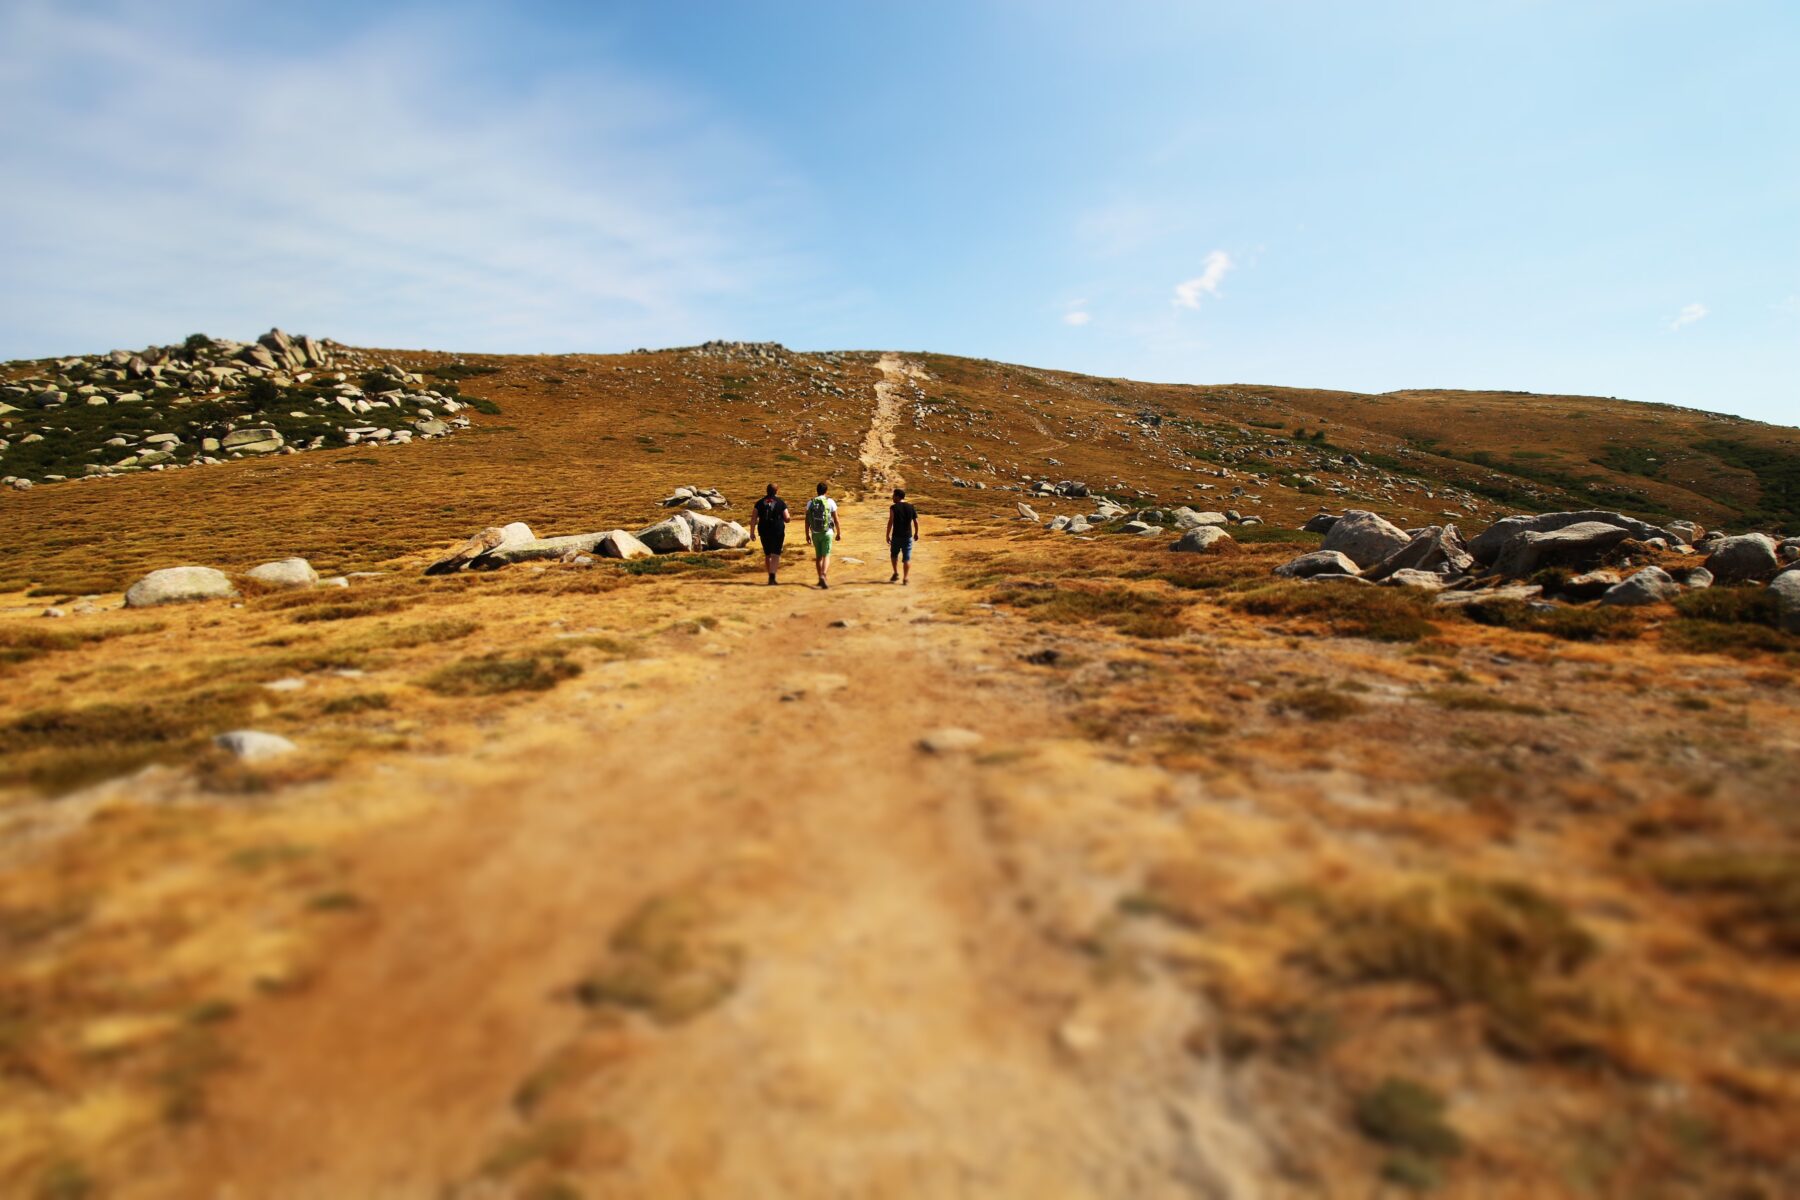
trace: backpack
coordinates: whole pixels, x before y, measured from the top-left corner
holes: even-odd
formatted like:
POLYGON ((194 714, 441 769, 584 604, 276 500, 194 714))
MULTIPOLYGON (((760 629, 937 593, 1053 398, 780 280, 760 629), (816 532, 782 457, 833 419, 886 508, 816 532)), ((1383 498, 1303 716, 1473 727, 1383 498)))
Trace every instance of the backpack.
POLYGON ((808 502, 807 511, 807 524, 809 533, 831 532, 831 513, 829 498, 822 496, 817 496, 808 502))

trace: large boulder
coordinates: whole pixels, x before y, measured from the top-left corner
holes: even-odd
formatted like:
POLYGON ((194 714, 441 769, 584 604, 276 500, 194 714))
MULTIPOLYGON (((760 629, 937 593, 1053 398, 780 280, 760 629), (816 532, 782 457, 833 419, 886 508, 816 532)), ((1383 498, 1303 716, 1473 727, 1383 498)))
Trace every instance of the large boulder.
POLYGON ((1425 571, 1445 576, 1457 576, 1467 573, 1474 565, 1474 559, 1465 546, 1455 525, 1428 527, 1415 532, 1407 544, 1365 572, 1365 578, 1378 582, 1401 570, 1425 571))
POLYGON ((1274 574, 1280 577, 1304 579, 1330 575, 1356 576, 1360 571, 1354 561, 1341 552, 1321 550, 1302 555, 1274 569, 1274 574))
POLYGON ((1615 512, 1600 510, 1510 516, 1502 519, 1469 541, 1468 550, 1481 564, 1495 564, 1507 546, 1521 533, 1548 533, 1583 524, 1603 524, 1624 530, 1627 536, 1643 541, 1660 536, 1672 545, 1683 542, 1682 538, 1668 530, 1615 512))
POLYGON ((1641 606, 1672 601, 1681 591, 1681 585, 1660 567, 1648 566, 1608 589, 1600 598, 1601 605, 1641 606))
POLYGON ((635 535, 639 541, 657 554, 691 552, 695 549, 694 526, 682 518, 699 514, 682 513, 641 530, 635 535))
POLYGON ((626 560, 631 560, 653 556, 655 552, 635 536, 625 530, 614 530, 601 535, 596 547, 597 551, 604 557, 626 560))
POLYGON ((1184 530, 1206 526, 1217 526, 1222 527, 1230 523, 1224 514, 1213 511, 1197 512, 1184 506, 1176 509, 1172 514, 1177 528, 1184 530))
POLYGON ((224 573, 213 568, 197 566, 182 566, 155 570, 136 582, 125 594, 125 606, 135 608, 148 607, 166 604, 236 597, 238 593, 224 573))
POLYGON ((285 588, 302 588, 314 586, 319 580, 319 575, 306 559, 301 557, 293 557, 261 564, 245 572, 248 578, 268 587, 285 588))
POLYGON ((1192 553, 1210 552, 1222 549, 1233 541, 1230 535, 1222 528, 1212 525, 1201 525, 1187 530, 1178 540, 1171 544, 1170 549, 1175 552, 1192 553))
POLYGON ((1526 578, 1545 568, 1558 567, 1585 570, 1596 566, 1606 554, 1632 534, 1622 526, 1599 522, 1581 522, 1547 531, 1524 530, 1513 535, 1494 562, 1494 569, 1500 574, 1515 578, 1526 578))
POLYGON ((474 569, 489 569, 525 561, 557 560, 569 556, 594 553, 606 533, 588 533, 505 542, 484 553, 469 565, 474 569))
POLYGON ((748 545, 751 539, 750 533, 746 527, 734 521, 723 521, 713 528, 708 544, 711 549, 737 549, 748 545))
POLYGON ((1786 537, 1777 544, 1777 555, 1783 564, 1800 562, 1800 537, 1786 537))
POLYGON ((1776 576, 1769 586, 1770 593, 1776 596, 1779 626, 1787 632, 1800 635, 1800 570, 1787 570, 1776 576))
POLYGON ((226 434, 221 441, 222 449, 227 452, 256 453, 270 453, 280 450, 284 444, 284 438, 276 429, 264 427, 254 427, 234 430, 226 434))
POLYGON ((1365 510, 1349 510, 1335 522, 1322 543, 1321 549, 1342 552, 1363 569, 1377 565, 1409 544, 1411 540, 1405 532, 1375 513, 1365 510))
POLYGON ((1731 583, 1765 579, 1773 575, 1779 565, 1776 542, 1766 534, 1753 533, 1723 538, 1715 544, 1704 565, 1719 583, 1731 583))

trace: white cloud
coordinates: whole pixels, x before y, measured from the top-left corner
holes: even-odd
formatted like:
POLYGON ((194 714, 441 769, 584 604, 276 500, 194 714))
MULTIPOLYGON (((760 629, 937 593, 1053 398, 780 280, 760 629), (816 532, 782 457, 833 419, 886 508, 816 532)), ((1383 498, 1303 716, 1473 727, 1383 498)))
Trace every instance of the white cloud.
POLYGON ((1 358, 170 341, 196 329, 245 338, 272 324, 356 343, 499 350, 616 349, 734 335, 736 313, 777 308, 806 267, 780 233, 801 226, 804 204, 775 162, 694 102, 601 60, 575 72, 504 81, 482 65, 489 31, 472 22, 407 16, 306 41, 256 40, 254 24, 171 18, 160 6, 127 0, 104 8, 28 0, 0 6, 0 174, 1 358))
POLYGON ((1077 327, 1089 324, 1091 320, 1091 313, 1081 310, 1074 310, 1066 313, 1062 319, 1064 324, 1077 327))
POLYGON ((1175 285, 1173 302, 1175 306, 1192 309, 1199 309, 1202 294, 1216 298, 1220 295, 1219 288, 1225 276, 1235 265, 1230 255, 1222 250, 1214 250, 1206 256, 1202 274, 1175 285))
POLYGON ((1705 318, 1710 310, 1702 303, 1690 303, 1682 308, 1678 314, 1670 321, 1669 326, 1670 330, 1679 330, 1686 326, 1693 324, 1705 318))

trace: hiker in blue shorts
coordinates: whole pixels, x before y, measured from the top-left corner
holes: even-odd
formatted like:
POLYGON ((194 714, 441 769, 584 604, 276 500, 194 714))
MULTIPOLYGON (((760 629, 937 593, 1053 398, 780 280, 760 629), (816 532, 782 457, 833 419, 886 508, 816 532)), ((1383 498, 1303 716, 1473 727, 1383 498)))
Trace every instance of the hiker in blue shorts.
POLYGON ((889 583, 898 581, 906 585, 910 583, 910 566, 913 543, 919 538, 919 519, 916 506, 906 501, 906 492, 902 487, 893 490, 887 525, 887 540, 889 545, 892 573, 889 583))

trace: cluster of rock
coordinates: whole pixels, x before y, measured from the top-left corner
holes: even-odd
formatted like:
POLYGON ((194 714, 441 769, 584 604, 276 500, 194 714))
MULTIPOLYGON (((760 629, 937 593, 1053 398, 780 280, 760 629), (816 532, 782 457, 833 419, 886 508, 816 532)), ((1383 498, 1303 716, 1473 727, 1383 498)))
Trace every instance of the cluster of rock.
MULTIPOLYGON (((152 571, 132 585, 125 594, 124 603, 127 608, 157 607, 161 605, 238 597, 239 589, 225 572, 206 566, 177 566, 152 571)), ((305 558, 292 557, 261 564, 244 573, 244 577, 263 589, 292 589, 318 587, 349 587, 347 576, 321 577, 305 558)))
MULTIPOLYGON (((1723 583, 1756 583, 1800 576, 1800 537, 1779 541, 1762 532, 1730 536, 1680 520, 1657 526, 1622 514, 1597 510, 1509 516, 1465 542, 1453 523, 1405 531, 1369 510, 1351 510, 1339 515, 1320 513, 1303 527, 1325 535, 1320 548, 1275 568, 1275 575, 1287 578, 1465 591, 1499 588, 1520 596, 1541 594, 1542 585, 1518 585, 1544 571, 1558 571, 1554 588, 1563 598, 1631 606, 1670 601, 1683 590, 1723 583), (1606 567, 1659 553, 1689 554, 1706 552, 1705 565, 1671 571, 1650 563, 1625 577, 1606 567)), ((1800 580, 1780 583, 1783 590, 1800 591, 1800 580)), ((1797 599, 1793 623, 1800 626, 1800 603, 1797 599)))
POLYGON ((719 489, 689 485, 675 488, 671 494, 658 502, 664 508, 683 508, 693 511, 704 512, 731 507, 729 502, 719 489))
MULTIPOLYGON (((752 342, 713 340, 687 350, 686 352, 697 356, 737 362, 768 363, 785 361, 791 357, 791 352, 782 344, 774 342, 752 342)), ((654 351, 640 348, 636 353, 648 354, 654 351)))
POLYGON ((1026 489, 1029 494, 1040 497, 1086 498, 1089 494, 1089 484, 1079 481, 1061 481, 1054 484, 1044 478, 1029 484, 1026 489))
MULTIPOLYGON (((63 359, 41 374, 21 375, 0 385, 0 464, 13 449, 51 440, 56 452, 50 467, 0 477, 11 486, 205 465, 249 455, 292 453, 331 445, 392 444, 446 436, 470 423, 465 402, 394 363, 380 363, 331 341, 272 329, 250 344, 196 334, 181 344, 63 359), (78 421, 64 414, 75 408, 86 410, 78 421)), ((34 451, 32 461, 43 463, 46 456, 34 451)))
POLYGON ((1203 552, 1232 541, 1225 527, 1231 525, 1253 526, 1262 523, 1259 517, 1243 515, 1234 510, 1224 512, 1198 511, 1186 506, 1164 509, 1151 508, 1132 511, 1108 497, 1097 497, 1092 513, 1069 516, 1060 515, 1043 522, 1032 505, 1020 501, 1016 506, 1019 520, 1043 524, 1048 531, 1076 535, 1089 534, 1099 526, 1119 522, 1118 533, 1154 538, 1172 529, 1180 531, 1181 535, 1169 548, 1179 552, 1203 552))
POLYGON ((709 515, 708 509, 730 507, 722 494, 713 489, 681 487, 659 502, 663 507, 678 507, 679 511, 634 533, 621 529, 539 538, 524 521, 487 529, 476 534, 426 569, 426 575, 442 575, 464 570, 487 570, 527 561, 554 561, 587 566, 599 558, 629 560, 665 554, 738 549, 750 544, 751 533, 740 523, 709 515))

